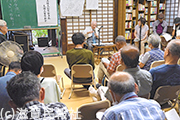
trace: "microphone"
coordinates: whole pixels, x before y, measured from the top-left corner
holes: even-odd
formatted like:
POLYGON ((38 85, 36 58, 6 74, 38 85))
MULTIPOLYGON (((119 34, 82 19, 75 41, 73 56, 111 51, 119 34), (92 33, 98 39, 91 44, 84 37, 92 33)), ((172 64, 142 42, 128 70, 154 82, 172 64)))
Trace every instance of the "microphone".
POLYGON ((100 31, 100 29, 104 28, 102 27, 104 26, 101 26, 98 31, 100 31))

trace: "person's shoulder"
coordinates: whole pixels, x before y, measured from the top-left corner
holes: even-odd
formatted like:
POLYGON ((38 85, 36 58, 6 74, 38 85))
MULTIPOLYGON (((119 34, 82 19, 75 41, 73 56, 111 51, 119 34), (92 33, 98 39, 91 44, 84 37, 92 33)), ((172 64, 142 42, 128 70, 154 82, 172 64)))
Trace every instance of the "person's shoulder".
POLYGON ((75 50, 73 49, 75 48, 71 49, 67 51, 66 50, 66 54, 70 53, 75 50))
POLYGON ((63 108, 67 109, 67 106, 63 103, 57 102, 55 103, 49 103, 44 106, 46 106, 50 108, 63 108))
POLYGON ((87 49, 84 49, 82 50, 88 53, 92 54, 92 51, 87 49))

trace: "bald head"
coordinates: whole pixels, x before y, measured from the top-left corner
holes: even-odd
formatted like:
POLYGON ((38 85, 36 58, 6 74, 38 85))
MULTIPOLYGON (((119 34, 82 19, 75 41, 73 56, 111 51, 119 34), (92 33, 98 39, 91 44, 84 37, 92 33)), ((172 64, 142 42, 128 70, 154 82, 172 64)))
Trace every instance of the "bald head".
POLYGON ((137 66, 139 62, 139 49, 131 45, 127 45, 129 46, 124 46, 121 51, 121 56, 122 60, 126 66, 132 68, 137 67, 137 66))
POLYGON ((171 40, 168 44, 166 48, 168 49, 166 50, 170 50, 169 51, 172 56, 176 56, 176 57, 180 58, 180 40, 178 39, 174 39, 176 40, 171 40))
POLYGON ((125 94, 131 92, 135 91, 135 81, 133 77, 128 73, 124 72, 115 72, 110 78, 109 83, 108 81, 108 85, 109 89, 110 89, 116 94, 120 95, 120 96, 125 94))

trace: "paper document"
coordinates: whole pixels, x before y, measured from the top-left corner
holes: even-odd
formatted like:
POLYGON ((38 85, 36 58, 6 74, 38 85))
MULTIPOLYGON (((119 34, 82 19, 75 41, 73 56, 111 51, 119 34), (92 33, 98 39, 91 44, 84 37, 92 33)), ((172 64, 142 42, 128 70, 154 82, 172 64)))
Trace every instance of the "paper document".
POLYGON ((86 0, 86 9, 91 10, 97 10, 98 8, 98 0, 86 0))
POLYGON ((82 15, 84 6, 84 1, 86 0, 61 0, 60 5, 61 12, 62 16, 78 16, 82 15))
POLYGON ((172 39, 172 36, 170 35, 171 34, 165 33, 160 36, 162 37, 163 36, 167 42, 172 39))
POLYGON ((57 1, 55 0, 36 0, 36 9, 38 22, 38 26, 56 26, 58 25, 57 20, 58 22, 57 17, 57 1))
POLYGON ((167 119, 168 120, 180 120, 180 118, 175 109, 174 108, 170 110, 166 112, 165 111, 165 115, 167 119))

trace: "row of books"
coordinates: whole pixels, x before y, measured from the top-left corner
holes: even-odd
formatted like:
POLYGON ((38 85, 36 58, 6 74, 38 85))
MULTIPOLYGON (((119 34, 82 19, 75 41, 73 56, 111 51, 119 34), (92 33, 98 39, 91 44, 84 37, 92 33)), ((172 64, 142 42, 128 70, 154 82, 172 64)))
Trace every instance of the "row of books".
POLYGON ((125 22, 125 28, 132 28, 132 22, 131 21, 129 22, 125 22))
POLYGON ((144 13, 139 13, 138 15, 138 19, 142 17, 144 18, 144 13))
POLYGON ((126 20, 132 20, 132 14, 131 13, 127 13, 126 16, 126 20))
POLYGON ((156 8, 157 4, 157 1, 151 1, 151 6, 155 6, 156 8))
POLYGON ((138 4, 138 10, 141 11, 145 10, 145 6, 141 4, 138 4))
POLYGON ((157 8, 151 8, 151 12, 149 13, 153 14, 157 14, 157 8))
POLYGON ((150 18, 151 21, 155 21, 156 19, 156 15, 151 15, 150 18))
POLYGON ((132 7, 128 7, 127 9, 126 7, 126 12, 132 12, 132 7))
POLYGON ((165 4, 164 3, 160 3, 159 5, 159 9, 165 9, 165 4))
POLYGON ((150 27, 153 27, 154 22, 150 22, 150 27))
POLYGON ((131 39, 131 32, 129 31, 125 31, 125 39, 131 39))
POLYGON ((126 0, 126 6, 132 6, 133 4, 133 0, 126 0))

